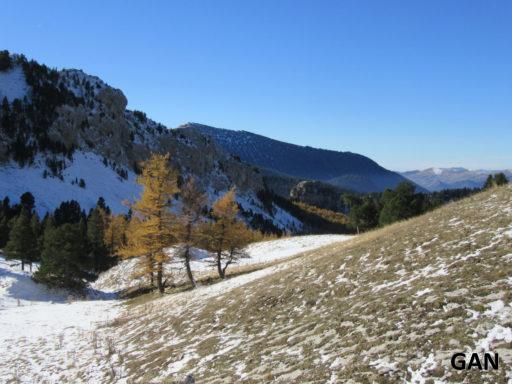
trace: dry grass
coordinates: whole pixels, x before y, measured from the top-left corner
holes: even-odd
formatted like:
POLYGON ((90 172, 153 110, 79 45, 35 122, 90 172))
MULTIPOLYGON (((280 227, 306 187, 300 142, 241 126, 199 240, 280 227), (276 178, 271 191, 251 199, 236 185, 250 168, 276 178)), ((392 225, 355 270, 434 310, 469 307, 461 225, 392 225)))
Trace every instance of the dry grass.
MULTIPOLYGON (((175 344, 163 354, 151 356, 151 365, 159 368, 158 378, 177 379, 192 371, 200 382, 326 382, 331 379, 335 382, 394 382, 412 379, 413 371, 418 371, 432 353, 436 365, 424 368, 424 376, 459 382, 500 382, 505 372, 511 370, 511 355, 505 353, 500 370, 484 374, 474 371, 458 373, 449 367, 449 358, 453 352, 471 349, 495 324, 510 325, 512 318, 501 319, 484 315, 489 303, 499 299, 508 304, 512 300, 508 278, 512 273, 511 257, 512 241, 504 232, 512 226, 512 196, 510 188, 500 188, 447 206, 432 213, 365 234, 342 244, 329 246, 287 263, 288 267, 223 295, 204 300, 185 295, 149 302, 140 313, 140 322, 146 325, 130 332, 130 340, 142 339, 150 346, 163 334, 175 344), (161 321, 151 319, 163 306, 172 314, 161 321), (393 370, 378 362, 392 363, 393 370), (472 311, 480 312, 479 318, 473 318, 472 311)), ((149 363, 144 357, 131 358, 130 371, 133 376, 149 363)), ((511 346, 498 341, 496 348, 505 349, 511 346)))
MULTIPOLYGON (((179 382, 192 373, 198 383, 328 383, 392 383, 408 381, 419 374, 428 382, 506 383, 506 374, 512 375, 512 347, 507 340, 490 340, 490 349, 501 354, 500 370, 483 373, 476 371, 455 371, 449 366, 451 353, 474 350, 494 327, 512 328, 512 187, 503 187, 484 192, 419 217, 364 234, 348 241, 305 253, 300 257, 248 274, 255 266, 233 269, 231 273, 247 273, 211 286, 162 297, 147 295, 128 306, 120 318, 98 329, 98 338, 110 337, 114 347, 110 356, 107 348, 102 352, 114 368, 110 380, 106 375, 104 382, 124 381, 138 383, 179 382), (506 306, 493 314, 489 305, 500 301, 506 306)), ((77 361, 85 378, 93 366, 101 361, 77 361)), ((90 338, 81 348, 92 348, 90 338)), ((87 351, 77 348, 77 355, 87 355, 87 351)))

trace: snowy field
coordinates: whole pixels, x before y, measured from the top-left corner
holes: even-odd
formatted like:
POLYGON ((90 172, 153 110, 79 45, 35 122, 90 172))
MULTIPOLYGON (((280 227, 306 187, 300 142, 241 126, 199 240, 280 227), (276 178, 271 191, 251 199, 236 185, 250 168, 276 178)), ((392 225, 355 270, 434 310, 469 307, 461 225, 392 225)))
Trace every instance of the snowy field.
MULTIPOLYGON (((251 244, 245 250, 245 256, 230 267, 255 264, 263 264, 285 259, 316 248, 336 242, 344 241, 352 237, 347 235, 310 235, 308 236, 299 236, 268 241, 264 241, 251 244)), ((132 278, 132 272, 137 269, 138 259, 124 260, 116 266, 102 274, 91 286, 97 290, 107 292, 115 292, 129 288, 143 286, 146 282, 145 277, 136 279, 132 278)), ((202 249, 192 249, 193 259, 191 263, 192 270, 199 276, 216 271, 215 259, 213 255, 202 249)), ((178 259, 165 264, 166 273, 172 274, 174 282, 181 282, 187 279, 182 261, 178 259)), ((175 253, 176 249, 167 250, 171 256, 175 253)))
MULTIPOLYGON (((25 383, 42 382, 67 382, 68 378, 76 376, 77 372, 87 372, 87 382, 104 382, 107 372, 111 372, 111 357, 112 341, 108 335, 103 335, 101 326, 119 317, 126 309, 122 300, 100 300, 109 297, 108 290, 94 292, 91 296, 101 299, 75 300, 64 291, 50 290, 32 281, 28 272, 22 272, 19 263, 6 260, 0 256, 0 356, 9 356, 0 367, 0 383, 13 381, 25 383)), ((255 263, 259 264, 282 260, 325 245, 347 240, 351 236, 333 235, 321 235, 317 236, 306 236, 256 243, 247 248, 248 257, 240 261, 244 265, 255 263)), ((282 268, 281 264, 229 279, 220 283, 201 287, 185 296, 193 295, 205 300, 275 272, 282 268)), ((110 286, 111 290, 117 290, 128 282, 130 261, 113 268, 101 277, 106 281, 104 276, 116 277, 118 286, 110 286)), ((193 262, 194 270, 199 271, 210 268, 210 256, 203 251, 196 250, 197 260, 193 262)), ((98 290, 101 285, 101 279, 92 287, 98 290)))

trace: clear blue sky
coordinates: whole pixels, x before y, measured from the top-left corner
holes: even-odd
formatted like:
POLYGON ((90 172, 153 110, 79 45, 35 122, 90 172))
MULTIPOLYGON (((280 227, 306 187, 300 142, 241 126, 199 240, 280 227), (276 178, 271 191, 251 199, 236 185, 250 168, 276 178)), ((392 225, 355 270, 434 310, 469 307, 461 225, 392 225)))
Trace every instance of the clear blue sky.
POLYGON ((131 108, 145 111, 150 117, 171 127, 190 121, 231 129, 242 129, 297 144, 362 153, 391 169, 401 170, 438 166, 464 166, 472 168, 512 168, 512 1, 481 0, 325 1, 270 0, 146 1, 2 1, 0 5, 1 23, 0 48, 20 53, 53 67, 80 68, 123 90, 131 108))

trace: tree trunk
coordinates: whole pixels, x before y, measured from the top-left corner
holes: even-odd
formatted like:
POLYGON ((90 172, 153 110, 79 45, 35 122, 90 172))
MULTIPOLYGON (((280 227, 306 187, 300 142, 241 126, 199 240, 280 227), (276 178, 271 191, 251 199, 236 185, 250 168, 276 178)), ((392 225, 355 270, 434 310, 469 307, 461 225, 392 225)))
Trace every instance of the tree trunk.
POLYGON ((193 276, 190 263, 190 250, 188 246, 187 247, 185 251, 185 264, 187 272, 187 274, 193 288, 196 288, 197 286, 196 282, 193 276))
POLYGON ((217 252, 217 267, 219 275, 219 277, 223 279, 225 278, 224 271, 222 268, 221 261, 221 252, 217 252))
POLYGON ((29 263, 30 273, 32 273, 32 262, 29 263))
POLYGON ((163 264, 162 262, 158 262, 157 265, 157 284, 158 290, 160 293, 164 293, 163 276, 163 264))
POLYGON ((24 260, 21 260, 21 263, 22 271, 24 271, 25 264, 24 260))
POLYGON ((231 251, 229 257, 229 259, 227 260, 225 265, 223 269, 223 276, 227 275, 226 274, 227 267, 232 263, 233 259, 233 251, 231 251))

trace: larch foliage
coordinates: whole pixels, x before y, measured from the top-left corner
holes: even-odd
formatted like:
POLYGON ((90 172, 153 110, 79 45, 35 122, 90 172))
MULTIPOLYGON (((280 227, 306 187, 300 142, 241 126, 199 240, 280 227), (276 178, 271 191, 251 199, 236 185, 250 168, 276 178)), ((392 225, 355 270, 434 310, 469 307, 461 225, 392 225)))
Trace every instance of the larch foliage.
POLYGON ((104 241, 111 255, 116 255, 126 244, 126 233, 128 225, 128 222, 125 215, 112 215, 108 218, 106 227, 104 233, 104 241))
POLYGON ((216 264, 219 276, 225 279, 227 267, 238 259, 243 253, 243 248, 253 239, 252 232, 246 226, 244 222, 237 219, 237 215, 239 210, 236 200, 236 191, 233 187, 225 194, 215 201, 212 208, 212 214, 215 220, 213 223, 204 223, 201 229, 203 233, 203 243, 205 247, 216 255, 216 264), (224 267, 221 263, 225 260, 224 267))
POLYGON ((192 177, 182 186, 180 194, 182 206, 181 214, 178 220, 177 231, 176 231, 180 245, 177 255, 183 259, 188 278, 193 288, 197 286, 192 272, 190 263, 191 259, 191 248, 200 244, 201 233, 198 227, 202 216, 202 212, 207 203, 207 196, 201 190, 192 177))
POLYGON ((152 284, 156 281, 159 292, 163 293, 164 289, 163 270, 163 263, 169 260, 169 255, 163 250, 177 243, 177 238, 173 230, 175 223, 175 217, 170 210, 174 194, 178 192, 177 180, 178 172, 169 166, 169 154, 163 155, 153 154, 150 159, 143 163, 141 175, 137 179, 137 183, 143 187, 143 191, 139 200, 131 206, 133 216, 126 233, 126 246, 120 250, 120 256, 125 258, 138 257, 144 258, 141 264, 144 269, 144 273, 148 275, 152 284))

